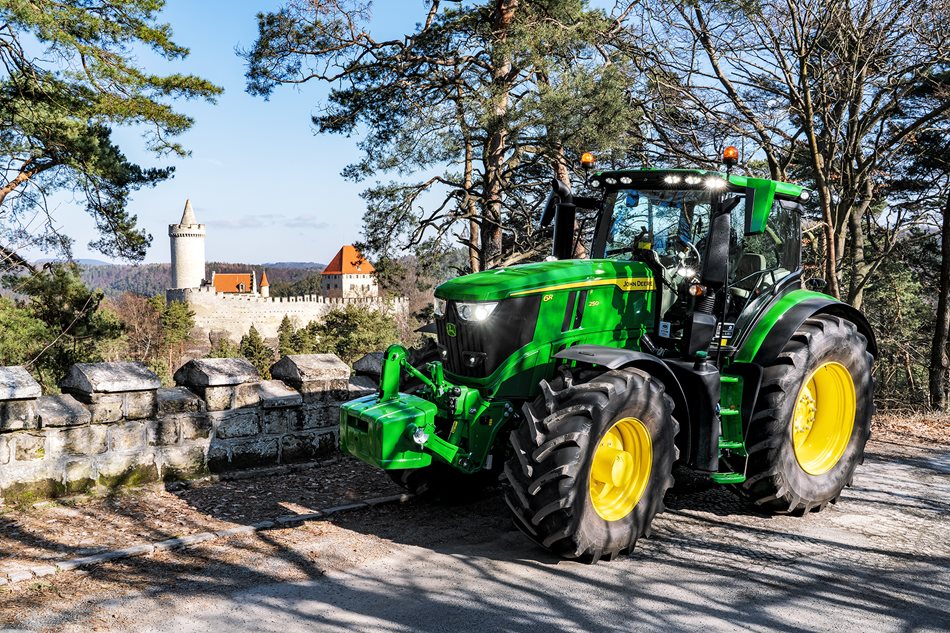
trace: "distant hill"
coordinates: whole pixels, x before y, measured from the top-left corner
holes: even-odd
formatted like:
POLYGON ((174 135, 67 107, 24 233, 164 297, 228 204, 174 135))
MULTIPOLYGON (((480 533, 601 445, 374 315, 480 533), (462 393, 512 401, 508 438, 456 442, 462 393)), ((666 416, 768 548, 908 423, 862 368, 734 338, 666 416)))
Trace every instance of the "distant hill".
MULTIPOLYGON (((170 284, 170 264, 140 264, 134 265, 104 264, 90 265, 81 264, 81 276, 87 285, 94 288, 101 288, 107 296, 113 296, 128 292, 148 296, 164 293, 170 284)), ((258 265, 228 262, 209 262, 206 266, 206 277, 209 278, 212 270, 220 273, 256 271, 259 276, 261 271, 266 269, 269 282, 273 285, 287 287, 321 271, 325 268, 325 264, 295 262, 258 265)))
MULTIPOLYGON (((73 260, 75 263, 81 266, 112 266, 113 264, 102 260, 81 258, 73 260)), ((35 260, 33 265, 40 265, 52 262, 62 262, 65 260, 50 258, 35 260)))

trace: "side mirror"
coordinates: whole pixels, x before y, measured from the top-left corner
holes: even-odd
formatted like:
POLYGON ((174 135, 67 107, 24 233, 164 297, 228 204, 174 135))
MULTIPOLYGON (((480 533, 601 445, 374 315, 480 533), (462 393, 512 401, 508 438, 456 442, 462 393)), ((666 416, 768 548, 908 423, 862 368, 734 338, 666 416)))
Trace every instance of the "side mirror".
POLYGON ((805 287, 809 290, 816 292, 820 292, 824 290, 827 286, 827 281, 822 278, 814 277, 816 278, 810 278, 805 281, 805 287))
POLYGON ((558 179, 552 179, 552 190, 547 199, 544 207, 540 221, 540 228, 550 225, 555 216, 557 205, 561 202, 572 202, 572 191, 558 179))

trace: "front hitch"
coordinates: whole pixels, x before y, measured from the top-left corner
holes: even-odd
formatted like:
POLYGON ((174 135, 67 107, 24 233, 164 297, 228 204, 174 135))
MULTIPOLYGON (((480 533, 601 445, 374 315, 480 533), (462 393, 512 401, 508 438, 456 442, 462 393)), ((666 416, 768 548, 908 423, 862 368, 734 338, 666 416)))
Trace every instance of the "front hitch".
POLYGON ((430 363, 428 368, 433 378, 428 377, 409 363, 407 350, 399 345, 392 345, 385 351, 380 378, 380 391, 376 394, 353 400, 341 406, 340 437, 341 450, 382 469, 399 469, 420 468, 430 465, 434 457, 451 465, 459 465, 469 460, 457 444, 442 439, 436 433, 435 418, 446 413, 444 402, 454 402, 461 389, 448 384, 443 380, 440 363, 430 363), (424 386, 421 392, 431 396, 432 400, 414 395, 398 392, 403 372, 421 381, 424 386))

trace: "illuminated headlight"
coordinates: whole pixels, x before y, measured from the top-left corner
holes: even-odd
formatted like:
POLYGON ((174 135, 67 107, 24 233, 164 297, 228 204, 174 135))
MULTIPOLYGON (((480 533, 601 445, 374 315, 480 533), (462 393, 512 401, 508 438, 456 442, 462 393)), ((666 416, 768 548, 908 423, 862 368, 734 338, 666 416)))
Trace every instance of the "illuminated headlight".
POLYGON ((671 185, 680 183, 681 181, 680 177, 676 175, 669 175, 664 178, 664 182, 671 185))
POLYGON ((800 195, 800 200, 805 201, 809 200, 810 196, 810 194, 807 190, 803 190, 800 195))
POLYGON ((446 308, 446 300, 436 297, 434 299, 434 312, 435 316, 440 317, 444 316, 446 308))
POLYGON ((699 177, 697 176, 688 176, 685 178, 685 182, 690 185, 696 185, 700 184, 703 180, 699 177))
POLYGON ((617 184, 617 180, 615 178, 611 177, 607 177, 606 179, 605 177, 605 182, 609 185, 613 185, 617 184))
POLYGON ((632 180, 629 176, 624 176, 619 179, 621 184, 627 185, 632 184, 632 180))
POLYGON ((456 304, 458 315, 462 320, 480 322, 488 319, 498 304, 498 302, 480 302, 478 303, 460 303, 456 304))
POLYGON ((592 187, 597 188, 601 186, 601 182, 599 180, 595 179, 590 181, 592 182, 590 183, 592 187))
POLYGON ((719 190, 724 189, 727 185, 726 181, 722 178, 716 177, 711 177, 706 180, 705 185, 707 189, 714 190, 719 190))

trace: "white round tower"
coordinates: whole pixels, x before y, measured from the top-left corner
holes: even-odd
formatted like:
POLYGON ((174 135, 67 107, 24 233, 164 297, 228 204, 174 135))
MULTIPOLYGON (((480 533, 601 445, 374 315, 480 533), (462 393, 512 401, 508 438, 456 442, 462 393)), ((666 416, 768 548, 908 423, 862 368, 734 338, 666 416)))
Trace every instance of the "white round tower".
POLYGON ((186 200, 183 214, 179 223, 169 225, 169 232, 171 251, 171 281, 173 289, 197 288, 201 286, 205 272, 205 244, 206 226, 197 222, 190 200, 186 200))

